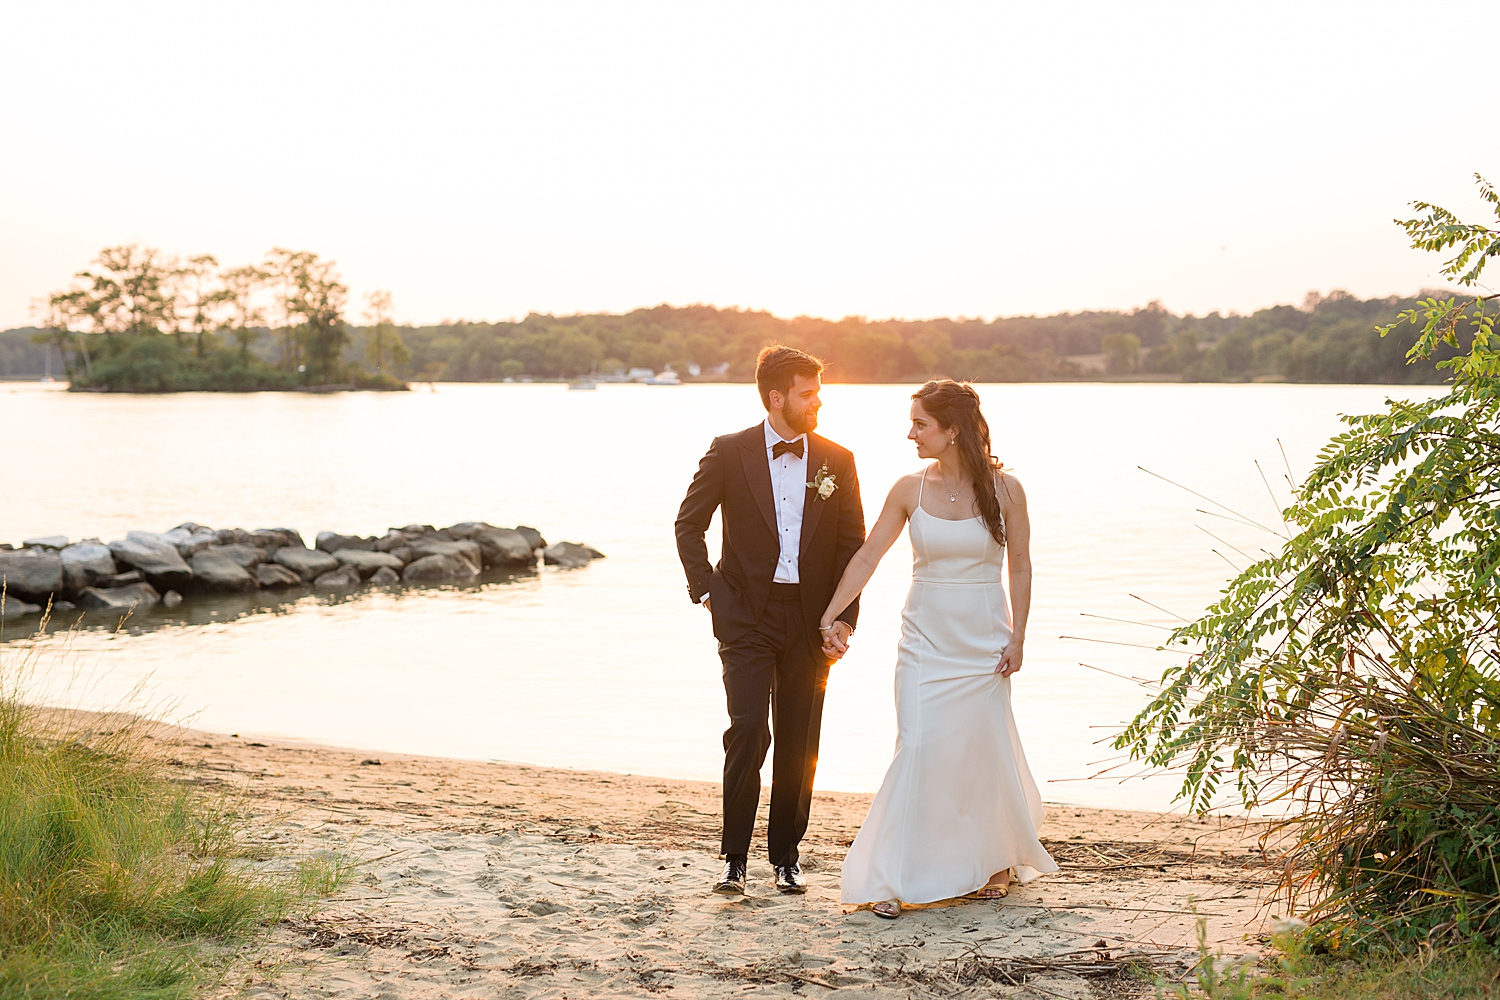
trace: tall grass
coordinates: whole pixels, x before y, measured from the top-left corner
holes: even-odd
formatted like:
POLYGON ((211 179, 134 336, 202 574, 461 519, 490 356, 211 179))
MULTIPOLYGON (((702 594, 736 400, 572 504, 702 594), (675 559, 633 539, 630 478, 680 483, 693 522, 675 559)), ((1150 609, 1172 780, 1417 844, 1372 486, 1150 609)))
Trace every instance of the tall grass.
POLYGON ((263 875, 236 851, 236 816, 223 802, 169 777, 167 760, 150 733, 158 724, 139 715, 71 713, 35 707, 26 697, 38 643, 28 652, 0 646, 0 998, 183 998, 215 976, 226 943, 281 915, 303 895, 313 880, 263 875))

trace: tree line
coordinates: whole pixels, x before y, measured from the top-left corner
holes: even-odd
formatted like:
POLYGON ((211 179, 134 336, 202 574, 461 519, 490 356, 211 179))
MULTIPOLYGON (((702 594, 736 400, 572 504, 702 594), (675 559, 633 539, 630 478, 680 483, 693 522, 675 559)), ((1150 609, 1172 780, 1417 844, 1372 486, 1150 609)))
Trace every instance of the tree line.
POLYGON ((766 312, 701 306, 642 308, 625 314, 531 315, 517 322, 446 324, 402 329, 416 370, 440 370, 450 380, 488 380, 526 376, 552 378, 644 368, 673 370, 742 381, 752 379, 756 353, 769 341, 787 342, 816 354, 828 363, 830 380, 856 382, 917 382, 936 375, 986 382, 1064 380, 1107 376, 1150 380, 1435 383, 1442 379, 1431 358, 1407 364, 1413 335, 1401 332, 1382 338, 1375 327, 1415 304, 1416 298, 1359 298, 1337 290, 1325 295, 1310 292, 1300 307, 1276 306, 1248 315, 1174 315, 1157 302, 1128 311, 1100 311, 994 319, 868 320, 862 317, 781 319, 766 312))
POLYGON ((312 252, 275 249, 257 264, 224 268, 209 254, 179 260, 147 247, 108 247, 71 285, 41 300, 39 327, 0 334, 0 375, 39 374, 46 345, 76 387, 150 391, 178 389, 265 389, 337 384, 395 387, 408 378, 466 381, 606 375, 638 368, 738 381, 751 379, 757 352, 772 340, 797 345, 827 360, 831 381, 916 382, 938 374, 988 383, 1110 377, 1149 380, 1437 383, 1436 357, 1408 365, 1411 334, 1378 335, 1375 327, 1415 304, 1417 298, 1359 298, 1342 291, 1309 294, 1300 306, 1275 306, 1249 314, 1176 315, 1156 302, 1135 309, 982 319, 897 320, 780 318, 767 312, 700 305, 641 308, 624 314, 530 315, 518 321, 396 326, 389 292, 368 295, 361 326, 347 316, 348 289, 333 264, 312 252))
POLYGON ((398 388, 404 384, 392 374, 410 357, 391 318, 391 294, 379 290, 367 297, 366 370, 348 354, 354 337, 346 316, 348 290, 334 264, 311 252, 273 248, 260 263, 226 268, 208 254, 179 259, 152 248, 129 245, 102 249, 91 268, 78 272, 70 285, 38 302, 41 324, 28 337, 35 344, 55 351, 65 374, 77 388, 135 391, 283 389, 350 382, 367 388, 398 388))

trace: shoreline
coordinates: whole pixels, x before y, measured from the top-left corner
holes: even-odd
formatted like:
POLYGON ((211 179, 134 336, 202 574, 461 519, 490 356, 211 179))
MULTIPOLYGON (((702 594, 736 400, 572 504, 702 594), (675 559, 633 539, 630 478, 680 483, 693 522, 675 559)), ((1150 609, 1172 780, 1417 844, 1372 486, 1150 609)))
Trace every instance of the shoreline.
POLYGON ((741 996, 750 986, 782 994, 857 988, 861 996, 906 997, 953 978, 963 960, 1026 961, 1042 996, 1152 996, 1152 986, 1121 971, 1135 961, 1173 979, 1197 960, 1196 922, 1206 920, 1210 949, 1254 955, 1273 909, 1261 905, 1276 877, 1255 843, 1264 826, 1248 821, 1050 805, 1041 838, 1064 870, 1016 888, 1002 901, 942 901, 887 921, 838 901, 839 866, 872 798, 871 794, 816 791, 802 854, 811 889, 805 897, 775 894, 765 853, 763 794, 746 897, 714 897, 707 889, 718 869, 719 789, 718 783, 359 750, 290 739, 222 734, 158 725, 152 737, 178 779, 230 798, 243 815, 250 842, 294 854, 334 851, 362 859, 352 882, 305 917, 284 922, 235 962, 218 997, 474 997, 647 996, 671 988, 676 996, 741 996))

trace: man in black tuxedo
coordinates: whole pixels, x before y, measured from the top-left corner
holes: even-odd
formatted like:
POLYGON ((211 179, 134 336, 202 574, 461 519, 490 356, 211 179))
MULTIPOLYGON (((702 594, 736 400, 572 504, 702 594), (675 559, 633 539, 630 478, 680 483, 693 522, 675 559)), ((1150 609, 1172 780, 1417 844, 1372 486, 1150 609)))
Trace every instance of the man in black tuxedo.
POLYGON ((807 888, 798 864, 798 845, 807 828, 828 669, 846 647, 857 620, 857 599, 823 635, 817 626, 850 559, 864 542, 864 520, 854 459, 849 451, 812 433, 817 424, 822 365, 816 358, 786 346, 770 346, 760 353, 755 377, 768 419, 741 432, 717 437, 702 460, 681 506, 675 528, 690 597, 710 610, 721 657, 730 724, 724 735, 723 828, 721 847, 726 866, 713 891, 731 895, 745 892, 747 858, 760 794, 760 771, 769 747, 774 745, 768 848, 780 892, 803 893, 807 888), (711 567, 704 538, 715 509, 721 510, 722 558, 711 567))

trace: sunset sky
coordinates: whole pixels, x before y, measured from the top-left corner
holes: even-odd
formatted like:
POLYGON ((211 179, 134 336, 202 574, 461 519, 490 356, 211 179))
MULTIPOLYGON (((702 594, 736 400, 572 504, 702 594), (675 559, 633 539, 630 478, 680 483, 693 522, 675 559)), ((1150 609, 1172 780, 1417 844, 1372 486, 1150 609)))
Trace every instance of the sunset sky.
POLYGON ((1158 298, 1173 311, 1248 310, 1339 287, 1367 297, 1435 285, 1437 258, 1412 252, 1391 220, 1414 198, 1433 200, 1483 220, 1471 175, 1500 180, 1500 94, 1489 53, 1500 28, 1500 4, 1224 4, 232 3, 5 3, 0 18, 0 328, 30 323, 32 300, 64 285, 102 246, 132 242, 244 264, 279 245, 335 258, 355 294, 390 288, 400 320, 422 323, 701 302, 827 316, 1005 315, 1136 306, 1158 298))

